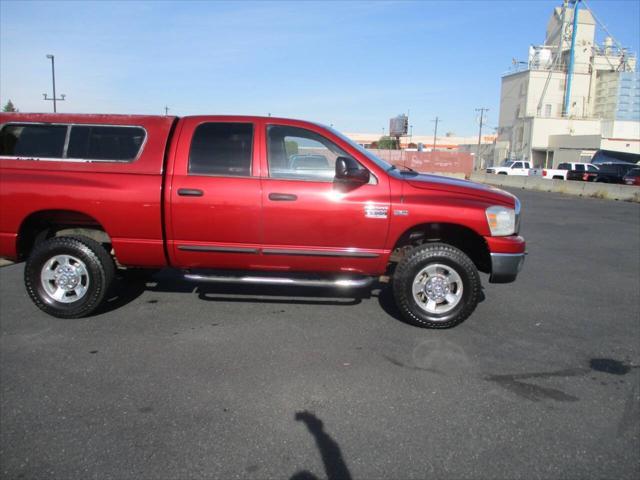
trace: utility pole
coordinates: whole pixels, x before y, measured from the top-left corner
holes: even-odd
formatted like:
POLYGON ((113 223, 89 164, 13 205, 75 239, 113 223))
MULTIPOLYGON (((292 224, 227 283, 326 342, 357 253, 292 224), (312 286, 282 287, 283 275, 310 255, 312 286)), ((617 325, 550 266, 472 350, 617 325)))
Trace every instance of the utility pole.
POLYGON ((57 111, 56 105, 56 101, 64 101, 66 94, 61 94, 61 97, 59 98, 56 97, 55 74, 55 70, 54 55, 48 53, 45 57, 51 60, 52 75, 53 93, 53 97, 48 97, 46 93, 43 94, 44 100, 53 101, 53 110, 55 114, 57 111))
POLYGON ((164 107, 165 112, 165 116, 168 116, 169 107, 167 106, 164 107))
POLYGON ((480 113, 479 128, 478 141, 476 157, 478 163, 477 167, 481 167, 480 151, 481 145, 481 137, 482 129, 484 118, 484 113, 490 110, 487 108, 481 107, 474 110, 477 112, 479 111, 480 113))
POLYGON ((433 147, 433 151, 435 151, 436 147, 437 134, 437 130, 439 121, 439 117, 435 116, 437 117, 433 120, 431 121, 435 122, 434 133, 433 147))

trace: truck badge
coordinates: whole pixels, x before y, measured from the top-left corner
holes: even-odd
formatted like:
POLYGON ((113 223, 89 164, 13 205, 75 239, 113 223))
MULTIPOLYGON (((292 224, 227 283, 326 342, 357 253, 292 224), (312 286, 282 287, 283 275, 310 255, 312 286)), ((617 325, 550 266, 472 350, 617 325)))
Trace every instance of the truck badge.
POLYGON ((366 205, 365 204, 364 209, 366 218, 388 218, 388 206, 366 205))

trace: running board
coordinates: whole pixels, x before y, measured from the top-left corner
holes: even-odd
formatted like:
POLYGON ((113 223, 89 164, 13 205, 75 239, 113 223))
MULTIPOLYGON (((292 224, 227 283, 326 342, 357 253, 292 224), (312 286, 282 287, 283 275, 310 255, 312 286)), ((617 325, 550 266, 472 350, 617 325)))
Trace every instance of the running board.
POLYGON ((370 286, 373 283, 374 277, 338 278, 331 279, 296 277, 268 276, 248 275, 227 275, 205 274, 186 273, 183 277, 187 280, 198 282, 226 283, 247 284, 278 285, 284 285, 308 287, 361 288, 370 286))

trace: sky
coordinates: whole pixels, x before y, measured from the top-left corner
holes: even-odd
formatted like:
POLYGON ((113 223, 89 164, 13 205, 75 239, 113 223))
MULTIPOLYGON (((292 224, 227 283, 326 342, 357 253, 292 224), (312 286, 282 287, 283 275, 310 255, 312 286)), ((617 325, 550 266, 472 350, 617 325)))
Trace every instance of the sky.
MULTIPOLYGON (((439 119, 438 132, 460 135, 477 135, 477 107, 488 107, 486 132, 497 126, 501 75, 511 68, 512 59, 526 60, 530 44, 543 44, 548 17, 561 0, 427 1, 406 2, 304 1, 257 2, 245 1, 97 1, 47 2, 0 0, 0 104, 10 99, 22 112, 52 111, 52 102, 43 101, 42 93, 52 94, 51 65, 45 54, 55 54, 57 94, 66 94, 66 100, 58 103, 58 112, 163 114, 166 105, 171 115, 222 114, 272 115, 318 121, 345 132, 388 132, 389 118, 408 111, 414 135, 432 134, 436 115, 439 119)), ((637 54, 640 46, 640 0, 588 0, 587 4, 621 44, 637 54)))

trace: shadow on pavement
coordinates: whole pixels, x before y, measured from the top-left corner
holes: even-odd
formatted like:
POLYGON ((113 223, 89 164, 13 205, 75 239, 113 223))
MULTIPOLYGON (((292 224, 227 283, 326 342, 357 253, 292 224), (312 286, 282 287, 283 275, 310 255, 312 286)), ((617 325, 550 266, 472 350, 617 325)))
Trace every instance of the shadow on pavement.
MULTIPOLYGON (((351 480, 352 477, 345 462, 340 448, 337 442, 328 434, 324 430, 323 422, 312 413, 307 411, 303 411, 295 413, 295 419, 304 423, 313 437, 320 452, 327 480, 351 480)), ((295 473, 289 480, 319 480, 319 477, 306 470, 295 473)))

